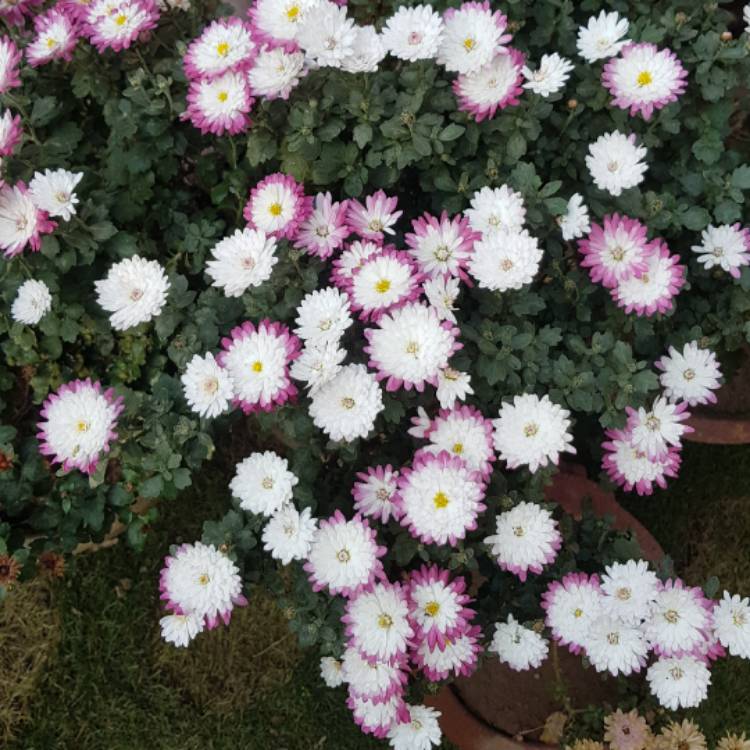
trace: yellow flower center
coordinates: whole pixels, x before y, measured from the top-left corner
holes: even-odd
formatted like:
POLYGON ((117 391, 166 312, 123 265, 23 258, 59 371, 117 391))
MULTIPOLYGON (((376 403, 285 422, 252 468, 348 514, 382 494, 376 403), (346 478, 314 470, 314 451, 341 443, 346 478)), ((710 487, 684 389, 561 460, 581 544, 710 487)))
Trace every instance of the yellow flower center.
POLYGON ((89 423, 86 421, 82 420, 77 423, 76 428, 78 432, 87 432, 89 429, 89 423))
POLYGON ((56 40, 52 38, 49 38, 46 43, 46 45, 49 49, 53 49, 57 44, 56 40))
POLYGON ((228 93, 225 91, 220 91, 217 96, 217 98, 220 102, 224 102, 227 101, 228 97, 228 93))
POLYGON ((580 608, 576 608, 573 613, 575 618, 578 619, 583 616, 583 610, 580 608))
POLYGON ((433 499, 434 505, 436 509, 442 509, 446 507, 449 503, 449 499, 447 495, 441 491, 440 491, 435 494, 433 499))
POLYGON ((475 39, 471 37, 467 37, 463 42, 464 49, 469 52, 473 50, 476 44, 475 39))
POLYGON ((125 24, 127 20, 127 16, 123 14, 121 14, 116 17, 115 22, 118 26, 121 26, 125 24))
POLYGON ((287 19, 291 22, 294 22, 298 18, 299 12, 299 6, 295 4, 290 7, 286 12, 287 19))
POLYGON ((741 611, 735 611, 732 616, 733 624, 736 626, 740 627, 746 624, 746 618, 745 614, 741 611))
POLYGON ((272 215, 277 217, 281 215, 282 211, 282 207, 280 203, 276 202, 269 207, 269 211, 272 215))
POLYGON ((679 613, 672 609, 671 609, 664 613, 664 619, 671 624, 676 624, 680 618, 679 613))
POLYGON ((539 430, 539 426, 535 423, 531 422, 524 426, 524 433, 526 437, 533 437, 537 434, 539 430))
POLYGON ((262 372, 263 368, 263 366, 262 362, 258 360, 259 361, 255 361, 252 365, 251 368, 253 372, 258 373, 262 372))
POLYGON ((207 585, 210 581, 210 576, 206 573, 204 573, 199 576, 198 580, 199 584, 203 586, 207 585))
POLYGON ((414 341, 409 341, 406 347, 406 353, 408 354, 415 355, 419 353, 420 348, 418 343, 414 341))
POLYGON ((430 617, 435 617, 438 613, 440 609, 439 603, 433 600, 427 603, 424 608, 425 614, 430 617))
POLYGON ((462 443, 458 442, 452 446, 452 451, 457 454, 461 454, 463 451, 464 447, 462 443))
POLYGON ((230 45, 225 41, 218 44, 216 48, 217 53, 219 56, 224 57, 228 54, 230 49, 230 45))
POLYGON ((390 280, 385 279, 381 279, 376 283, 375 288, 376 292, 380 294, 384 294, 390 290, 391 284, 390 280))
POLYGON ((381 613, 378 618, 378 626, 383 629, 389 629, 393 624, 393 620, 391 616, 385 613, 381 613))
POLYGON ((345 397, 341 399, 341 404, 345 409, 350 410, 354 408, 356 404, 355 400, 350 397, 345 397))
POLYGON ((336 557, 339 562, 344 563, 348 563, 351 559, 351 555, 347 548, 343 548, 337 552, 336 557))
POLYGON ((653 78, 652 74, 648 71, 644 70, 645 71, 640 72, 637 78, 637 82, 638 86, 643 87, 647 86, 653 82, 653 78))
POLYGON ((683 376, 685 380, 689 381, 693 380, 696 376, 696 374, 694 370, 690 368, 688 368, 683 372, 683 376))

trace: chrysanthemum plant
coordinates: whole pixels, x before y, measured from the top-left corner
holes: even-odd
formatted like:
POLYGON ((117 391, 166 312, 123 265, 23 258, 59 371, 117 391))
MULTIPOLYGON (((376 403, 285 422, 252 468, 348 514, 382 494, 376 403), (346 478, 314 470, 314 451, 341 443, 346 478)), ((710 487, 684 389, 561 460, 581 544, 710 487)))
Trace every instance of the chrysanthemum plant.
POLYGON ((433 711, 405 702, 416 677, 434 682, 471 672, 486 649, 519 670, 539 665, 553 645, 585 654, 594 669, 624 676, 646 668, 652 693, 669 709, 694 705, 705 697, 714 658, 750 655, 750 604, 727 594, 720 604, 638 560, 632 540, 587 517, 580 525, 564 515, 544 488, 565 455, 628 491, 649 494, 677 475, 689 412, 710 404, 749 335, 750 241, 742 205, 750 185, 745 129, 749 37, 717 3, 670 2, 418 3, 310 0, 254 0, 246 15, 187 0, 98 0, 20 1, 0 8, 6 31, 0 43, 2 316, 0 549, 4 581, 32 573, 39 555, 100 538, 118 518, 137 547, 159 510, 137 513, 135 500, 169 501, 213 455, 233 503, 224 518, 207 522, 202 542, 174 549, 161 576, 165 638, 180 645, 221 622, 261 584, 276 590, 302 643, 322 645, 326 682, 347 681, 352 712, 364 731, 390 738, 395 748, 426 747, 439 736, 433 711))

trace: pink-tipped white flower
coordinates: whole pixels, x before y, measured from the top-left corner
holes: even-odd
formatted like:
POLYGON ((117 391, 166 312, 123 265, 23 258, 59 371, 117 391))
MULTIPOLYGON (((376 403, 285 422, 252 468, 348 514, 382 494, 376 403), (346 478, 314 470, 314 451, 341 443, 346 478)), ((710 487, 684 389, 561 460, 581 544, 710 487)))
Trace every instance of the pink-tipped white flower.
POLYGON ((684 401, 692 407, 701 404, 715 403, 717 398, 714 392, 720 387, 721 371, 715 354, 711 350, 700 348, 697 340, 685 344, 681 352, 670 346, 668 354, 655 362, 655 366, 662 371, 660 382, 666 396, 671 402, 684 401))
POLYGON ((350 231, 345 221, 347 206, 347 202, 333 202, 330 193, 319 193, 315 196, 312 211, 301 223, 296 237, 295 246, 324 260, 330 257, 334 251, 341 247, 350 231))
POLYGON ((635 134, 625 135, 617 130, 603 135, 589 145, 589 153, 586 157, 586 165, 597 187, 608 192, 614 196, 619 196, 623 190, 634 187, 642 182, 648 166, 644 160, 647 154, 647 148, 637 145, 635 134))
POLYGON ((696 708, 707 696, 711 678, 710 672, 705 662, 695 657, 686 655, 678 658, 661 658, 650 666, 646 676, 651 692, 663 707, 673 711, 681 708, 696 708))
POLYGON ((733 656, 750 659, 750 599, 741 597, 737 595, 732 596, 725 591, 721 600, 715 603, 712 616, 715 637, 729 652, 733 656))
POLYGON ((19 67, 22 55, 15 43, 9 36, 2 36, 0 39, 0 94, 6 93, 11 89, 21 85, 19 67))
POLYGON ((24 182, 20 181, 13 186, 6 184, 0 186, 0 246, 4 251, 6 258, 14 257, 22 252, 28 244, 32 251, 39 251, 41 247, 41 235, 52 232, 56 226, 55 222, 49 220, 47 213, 38 209, 33 200, 24 182))
POLYGON ((428 750, 441 744, 442 734, 438 720, 442 713, 433 708, 422 705, 408 705, 409 718, 403 721, 394 722, 388 734, 388 739, 393 750, 428 750))
POLYGON ((441 15, 432 9, 432 5, 418 5, 414 7, 400 6, 392 16, 387 19, 381 34, 384 47, 394 57, 412 62, 425 59, 432 59, 436 57, 443 33, 443 21, 441 15))
POLYGON ((314 590, 319 591, 326 587, 331 595, 339 594, 349 597, 362 587, 374 582, 376 578, 383 578, 383 568, 380 559, 386 552, 386 548, 378 545, 375 532, 366 520, 357 515, 348 522, 340 511, 336 510, 330 518, 321 520, 314 536, 307 561, 304 566, 314 590))
POLYGON ((674 53, 668 49, 659 49, 652 43, 631 43, 622 48, 619 56, 611 59, 604 67, 602 75, 602 83, 613 96, 612 105, 629 111, 631 117, 639 113, 648 121, 655 111, 678 99, 687 88, 686 80, 688 73, 674 53))
POLYGON ((350 597, 342 621, 346 627, 346 634, 350 644, 356 648, 362 656, 369 660, 391 662, 406 653, 414 632, 409 621, 409 604, 407 593, 401 585, 385 582, 371 584, 361 589, 350 597))
POLYGON ((238 17, 216 19, 204 29, 198 38, 192 41, 183 60, 186 76, 190 79, 212 79, 223 75, 228 72, 236 72, 245 70, 252 64, 256 48, 252 38, 250 27, 238 17))
MULTIPOLYGON (((400 652, 390 660, 373 659, 365 656, 351 642, 345 650, 342 659, 342 680, 348 684, 350 694, 362 700, 376 704, 386 703, 393 697, 402 695, 408 679, 406 668, 406 652, 400 652)), ((349 599, 349 607, 364 594, 358 594, 356 599, 349 599)), ((368 641, 372 637, 370 631, 366 635, 368 641)), ((378 624, 375 628, 381 629, 378 624)))
POLYGON ((242 581, 238 567, 231 559, 212 546, 197 542, 193 544, 183 544, 172 554, 166 557, 160 575, 160 598, 165 601, 165 609, 177 615, 193 615, 204 620, 207 628, 212 629, 218 625, 220 619, 228 625, 235 606, 245 606, 249 603, 242 593, 242 581))
POLYGON ((74 23, 69 15, 60 11, 56 6, 35 17, 34 22, 36 36, 25 50, 27 59, 33 68, 59 59, 70 61, 78 39, 78 32, 74 23))
POLYGON ((427 383, 437 386, 438 373, 447 366, 450 356, 463 346, 457 340, 459 329, 444 321, 440 321, 434 309, 420 303, 412 303, 382 316, 378 321, 378 327, 367 329, 365 333, 368 343, 364 350, 369 356, 369 366, 377 371, 377 380, 385 380, 387 391, 394 391, 402 387, 408 390, 415 389, 421 393, 427 383))
POLYGON ((559 581, 550 582, 547 590, 542 596, 542 608, 546 610, 546 624, 551 630, 554 638, 562 645, 568 646, 569 650, 575 654, 579 653, 585 648, 591 625, 602 615, 603 607, 599 578, 595 575, 589 576, 583 573, 569 573, 559 581))
POLYGON ((677 477, 681 461, 680 448, 672 447, 658 456, 650 457, 644 450, 634 447, 631 430, 607 430, 605 434, 608 439, 601 445, 605 453, 602 466, 612 482, 622 487, 628 492, 635 490, 639 495, 652 495, 655 483, 664 490, 667 486, 667 479, 677 477))
POLYGON ((307 219, 312 209, 312 199, 304 195, 304 186, 292 177, 281 173, 275 173, 263 179, 253 188, 243 211, 243 215, 249 226, 263 231, 267 234, 279 238, 294 239, 302 222, 307 219))
POLYGON ((266 100, 281 99, 286 100, 305 74, 304 53, 288 51, 281 47, 270 47, 264 44, 247 73, 247 78, 253 96, 262 98, 266 100))
POLYGON ((20 115, 13 115, 10 110, 5 110, 0 120, 0 156, 8 156, 12 154, 23 138, 23 127, 20 115))
POLYGON ((395 694, 385 702, 377 703, 359 698, 350 691, 346 706, 352 711, 353 719, 363 733, 382 739, 387 737, 393 726, 408 719, 409 714, 403 699, 403 693, 395 694))
POLYGON ((403 212, 397 209, 398 201, 397 197, 390 197, 380 190, 365 198, 365 203, 363 204, 357 200, 350 200, 348 206, 346 220, 351 230, 362 238, 382 242, 385 233, 393 235, 395 231, 393 227, 403 212))
POLYGON ((495 624, 495 633, 488 650, 497 654, 500 661, 506 664, 514 671, 523 671, 539 668, 548 655, 549 648, 548 641, 535 631, 518 623, 512 615, 508 615, 507 621, 495 624))
POLYGON ((507 18, 499 11, 492 11, 489 1, 482 2, 465 2, 458 8, 450 8, 443 13, 444 31, 438 51, 437 62, 445 67, 448 71, 464 74, 471 73, 478 70, 489 63, 495 55, 508 52, 504 45, 513 38, 507 32, 507 18))
POLYGON ((575 453, 570 432, 570 412, 551 401, 547 395, 541 398, 533 394, 516 395, 512 403, 508 402, 503 403, 499 413, 499 418, 494 421, 494 446, 500 457, 512 470, 526 464, 532 473, 549 464, 559 464, 560 453, 566 452, 575 453))
POLYGON ((476 281, 479 287, 501 292, 519 289, 532 282, 538 271, 544 251, 539 245, 538 239, 530 235, 526 229, 521 231, 502 231, 485 236, 474 244, 474 252, 469 262, 468 270, 476 281))
POLYGON ((232 329, 230 336, 222 339, 223 350, 218 357, 219 362, 226 370, 232 380, 235 396, 234 402, 246 414, 258 411, 271 411, 296 396, 298 391, 289 378, 289 364, 299 356, 300 340, 288 331, 287 327, 279 323, 263 320, 256 326, 248 321, 232 329))
POLYGON ((690 416, 685 402, 677 403, 669 403, 665 397, 657 397, 649 410, 641 406, 638 410, 626 406, 628 417, 627 428, 631 436, 631 443, 634 448, 644 452, 651 457, 662 456, 669 451, 669 446, 680 447, 682 436, 693 431, 690 426, 683 424, 690 416))
POLYGON ((750 231, 736 223, 732 225, 721 225, 717 227, 712 225, 703 231, 701 236, 702 244, 692 246, 691 250, 698 255, 697 260, 706 270, 718 267, 731 274, 733 278, 740 278, 740 268, 750 264, 750 231))
POLYGON ((448 544, 455 546, 458 540, 464 538, 467 532, 477 529, 477 517, 484 509, 485 486, 480 473, 470 469, 462 459, 443 450, 436 455, 428 452, 421 452, 416 455, 410 468, 403 469, 399 481, 399 505, 403 515, 401 522, 413 536, 427 544, 448 544))
POLYGON ((409 255, 403 252, 386 248, 362 261, 358 268, 353 269, 351 281, 349 287, 353 310, 359 313, 360 319, 379 321, 386 312, 397 310, 420 296, 420 284, 422 277, 409 255))
MULTIPOLYGON (((355 240, 333 261, 333 271, 331 275, 331 282, 342 289, 349 290, 353 276, 357 269, 361 267, 367 259, 385 250, 378 243, 371 241, 363 241, 355 240)), ((394 246, 388 245, 385 249, 395 250, 394 246)))
POLYGON ((615 214, 603 216, 603 225, 594 223, 587 238, 578 241, 578 249, 584 257, 580 265, 589 269, 591 280, 611 289, 616 287, 619 283, 632 277, 641 277, 648 268, 648 259, 651 249, 647 236, 647 227, 637 220, 615 214))
POLYGON ((529 67, 524 66, 522 71, 526 81, 523 87, 530 90, 544 98, 548 97, 562 89, 567 81, 574 66, 572 62, 556 53, 543 55, 536 70, 532 71, 529 67))
POLYGON ((412 426, 407 430, 408 434, 418 439, 425 438, 431 426, 432 421, 425 410, 422 406, 417 406, 417 414, 410 419, 412 426))
POLYGON ((475 192, 471 199, 470 206, 464 213, 468 217, 471 228, 485 237, 503 232, 519 233, 524 227, 526 212, 523 196, 505 184, 496 189, 486 186, 475 192))
POLYGON ((419 570, 411 572, 409 586, 410 614, 418 640, 425 641, 430 650, 445 648, 450 640, 455 638, 466 631, 475 614, 467 605, 472 601, 466 592, 467 588, 465 579, 461 577, 451 578, 449 572, 435 565, 427 566, 423 565, 419 570))
POLYGON ((469 228, 469 220, 461 215, 449 219, 448 214, 444 211, 439 218, 426 214, 412 222, 413 233, 408 233, 405 238, 411 254, 422 272, 430 278, 445 276, 456 276, 466 278, 465 268, 472 251, 474 243, 480 236, 469 228))
POLYGON ((510 47, 505 54, 498 54, 486 64, 474 71, 459 75, 453 83, 453 89, 458 101, 458 109, 467 112, 478 122, 493 118, 497 112, 511 106, 517 106, 520 102, 519 97, 523 92, 523 68, 525 59, 522 53, 510 47))
POLYGON ((468 373, 459 371, 449 366, 441 369, 438 375, 438 383, 436 393, 441 408, 446 409, 453 409, 457 401, 464 401, 468 395, 473 394, 474 390, 471 386, 471 377, 468 373))
POLYGON ((469 627, 452 638, 446 639, 444 649, 438 648, 431 649, 426 639, 422 640, 412 655, 414 662, 430 681, 437 682, 444 680, 451 676, 470 676, 476 669, 478 657, 482 650, 480 643, 481 631, 478 626, 469 627))
POLYGON ((229 72, 212 79, 198 79, 191 81, 187 96, 187 107, 181 118, 189 121, 204 134, 210 133, 217 135, 229 134, 234 135, 247 129, 251 122, 249 114, 254 102, 245 76, 238 72, 229 72))
POLYGON ((394 470, 390 464, 383 466, 369 467, 366 472, 359 472, 356 476, 359 481, 355 482, 352 491, 355 509, 364 516, 380 520, 384 525, 391 517, 398 518, 400 514, 398 506, 398 482, 399 472, 394 470))
POLYGON ((639 276, 635 276, 621 282, 611 292, 613 300, 628 313, 634 312, 641 316, 649 316, 659 313, 665 313, 673 309, 674 300, 686 282, 686 267, 680 264, 680 255, 671 254, 664 240, 656 239, 649 244, 650 252, 647 258, 647 269, 639 276))
POLYGON ((39 430, 37 437, 40 443, 40 453, 48 457, 52 464, 61 463, 65 472, 75 468, 86 474, 93 474, 102 454, 109 452, 110 442, 117 439, 116 426, 118 417, 123 410, 123 398, 115 396, 113 389, 103 390, 101 384, 87 380, 74 380, 61 386, 45 400, 40 415, 44 419, 37 424, 39 430))
POLYGON ((35 6, 40 5, 43 0, 18 0, 14 2, 13 0, 4 0, 0 5, 0 16, 8 25, 13 26, 13 25, 20 26, 24 25, 26 16, 31 16, 34 12, 35 6))
POLYGON ((86 25, 91 43, 101 53, 108 49, 118 52, 131 46, 141 34, 154 28, 158 22, 159 12, 156 3, 149 0, 94 0, 90 6, 86 18, 86 25))
POLYGON ((248 12, 254 37, 267 43, 272 47, 281 46, 289 51, 294 51, 297 46, 295 41, 302 21, 305 16, 316 4, 316 0, 255 0, 248 12))
POLYGON ((484 539, 484 543, 491 547, 490 552, 502 569, 514 574, 524 583, 529 571, 539 575, 545 566, 554 561, 562 543, 562 539, 556 523, 549 511, 534 503, 522 502, 510 510, 502 513, 496 517, 496 533, 484 539))

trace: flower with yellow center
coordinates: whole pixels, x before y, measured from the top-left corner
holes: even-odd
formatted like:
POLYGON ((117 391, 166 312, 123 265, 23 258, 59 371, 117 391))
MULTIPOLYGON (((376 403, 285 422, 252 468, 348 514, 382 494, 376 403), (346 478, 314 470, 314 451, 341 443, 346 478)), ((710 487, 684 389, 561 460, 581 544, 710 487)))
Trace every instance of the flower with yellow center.
POLYGON ((443 491, 439 491, 434 495, 433 502, 436 509, 441 509, 446 508, 449 504, 449 498, 443 491))
POLYGON ((643 70, 638 74, 637 79, 637 83, 639 87, 644 87, 650 85, 653 81, 653 77, 651 73, 647 70, 643 70))

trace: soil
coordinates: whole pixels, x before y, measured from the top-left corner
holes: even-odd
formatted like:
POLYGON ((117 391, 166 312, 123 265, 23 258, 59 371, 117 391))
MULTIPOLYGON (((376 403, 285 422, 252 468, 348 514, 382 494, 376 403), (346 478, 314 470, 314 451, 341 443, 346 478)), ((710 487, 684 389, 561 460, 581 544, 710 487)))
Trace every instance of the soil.
POLYGON ((731 374, 727 381, 717 392, 718 402, 714 405, 710 405, 704 409, 696 410, 707 416, 712 414, 736 416, 740 414, 745 415, 750 419, 750 349, 745 348, 739 361, 739 365, 733 374, 731 374))

